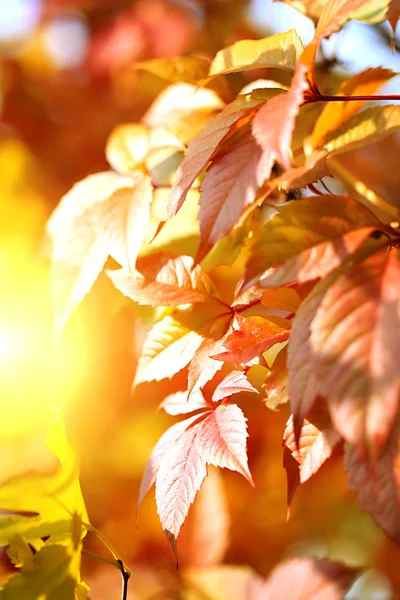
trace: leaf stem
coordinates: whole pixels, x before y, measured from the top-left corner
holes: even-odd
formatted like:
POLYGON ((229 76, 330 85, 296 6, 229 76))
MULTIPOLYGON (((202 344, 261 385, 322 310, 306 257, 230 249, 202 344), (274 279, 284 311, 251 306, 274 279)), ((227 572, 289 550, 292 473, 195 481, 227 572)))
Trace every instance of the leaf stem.
POLYGON ((311 91, 312 92, 306 95, 305 103, 310 103, 322 101, 323 102, 338 102, 361 101, 388 100, 400 100, 400 94, 390 94, 368 95, 330 95, 318 93, 311 91))

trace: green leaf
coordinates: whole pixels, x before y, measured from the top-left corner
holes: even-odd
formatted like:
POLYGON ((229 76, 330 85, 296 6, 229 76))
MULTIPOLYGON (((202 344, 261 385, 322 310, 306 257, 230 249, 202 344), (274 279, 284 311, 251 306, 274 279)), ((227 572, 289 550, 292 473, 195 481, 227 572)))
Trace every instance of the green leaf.
POLYGON ((247 71, 253 69, 277 67, 287 69, 294 70, 297 62, 300 57, 303 50, 302 42, 294 29, 284 33, 280 33, 258 40, 241 40, 230 46, 219 51, 212 62, 209 72, 209 76, 247 71))
POLYGON ((59 414, 51 424, 49 428, 47 444, 50 450, 56 455, 60 462, 60 467, 54 474, 46 475, 31 473, 11 479, 0 486, 0 545, 6 544, 16 536, 22 536, 28 540, 35 539, 56 534, 63 534, 71 531, 73 516, 73 512, 79 515, 83 521, 87 521, 87 514, 81 491, 78 477, 79 473, 76 457, 69 445, 66 436, 63 420, 59 414))

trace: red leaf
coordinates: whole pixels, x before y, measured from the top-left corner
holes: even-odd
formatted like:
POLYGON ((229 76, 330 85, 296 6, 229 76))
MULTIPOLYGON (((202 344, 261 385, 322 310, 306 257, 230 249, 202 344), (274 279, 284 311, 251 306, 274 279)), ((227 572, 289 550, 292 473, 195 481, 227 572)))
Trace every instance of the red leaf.
POLYGON ((172 447, 164 453, 158 470, 156 482, 156 497, 157 509, 164 532, 176 555, 176 540, 182 525, 194 500, 195 496, 207 474, 206 461, 199 452, 201 448, 197 440, 202 427, 202 423, 198 423, 183 433, 172 447))
POLYGON ((228 138, 231 132, 235 130, 243 120, 247 122, 254 113, 254 109, 264 101, 261 97, 250 96, 240 96, 233 102, 223 109, 220 114, 206 125, 200 134, 190 142, 183 161, 177 171, 177 178, 171 190, 168 208, 168 218, 176 214, 182 205, 190 188, 196 179, 207 166, 222 142, 228 138))
POLYGON ((232 404, 227 406, 223 405, 218 406, 202 423, 198 436, 199 451, 203 459, 208 463, 219 467, 231 469, 240 473, 253 485, 253 481, 248 467, 246 446, 247 432, 246 420, 240 408, 236 405, 232 404))
POLYGON ((144 497, 156 481, 158 471, 163 457, 179 438, 185 430, 189 428, 195 421, 199 419, 199 415, 194 415, 186 419, 175 424, 166 431, 157 442, 146 465, 141 483, 137 505, 138 510, 144 497))
POLYGON ((304 93, 308 88, 306 77, 307 69, 303 63, 298 62, 289 91, 268 101, 259 111, 254 119, 252 128, 253 134, 263 151, 257 169, 257 178, 260 183, 269 178, 274 162, 277 161, 287 170, 291 167, 290 153, 291 141, 297 114, 304 99, 304 93))
POLYGON ((221 401, 225 398, 230 398, 234 394, 242 392, 253 392, 258 393, 258 390, 254 388, 248 380, 244 372, 242 371, 233 371, 225 377, 219 384, 213 393, 212 400, 215 402, 221 401))
POLYGON ((133 275, 130 271, 122 269, 108 272, 109 276, 118 290, 140 304, 155 306, 172 306, 202 302, 219 302, 217 297, 218 293, 208 274, 198 265, 193 267, 194 262, 192 257, 188 256, 173 257, 170 253, 160 253, 148 256, 140 260, 137 266, 143 275, 133 275))
POLYGON ((221 350, 223 347, 223 340, 215 340, 211 338, 207 338, 202 343, 196 352, 189 364, 188 381, 188 396, 189 398, 205 386, 207 382, 213 378, 216 372, 222 368, 223 364, 222 362, 211 357, 215 352, 221 350))
POLYGON ((288 328, 284 328, 272 321, 256 316, 257 317, 241 318, 239 324, 239 328, 235 330, 227 336, 223 343, 226 351, 213 356, 214 360, 215 359, 234 364, 239 364, 246 365, 255 358, 259 356, 273 345, 287 340, 289 336, 290 321, 287 322, 288 328))
POLYGON ((210 404, 208 404, 204 398, 203 394, 199 391, 193 394, 188 398, 188 391, 178 391, 166 397, 160 405, 159 408, 164 409, 166 413, 172 415, 187 414, 203 408, 212 408, 210 404))
POLYGON ((383 447, 393 426, 397 411, 400 387, 399 357, 400 353, 400 266, 397 254, 393 251, 377 254, 354 266, 337 280, 328 290, 312 323, 311 344, 313 355, 313 363, 320 393, 327 397, 334 426, 347 440, 356 445, 366 445, 374 453, 383 447))
POLYGON ((239 138, 222 156, 216 156, 206 173, 204 180, 200 189, 202 193, 199 201, 200 243, 195 262, 200 262, 217 242, 232 229, 242 214, 245 208, 254 201, 259 184, 256 177, 256 169, 261 153, 259 147, 249 132, 244 136, 239 138))
POLYGON ((387 535, 400 544, 400 465, 399 442, 396 436, 378 459, 372 464, 363 451, 350 445, 346 446, 345 455, 346 470, 349 474, 349 486, 357 493, 361 508, 369 513, 378 525, 385 531, 387 535))
POLYGON ((288 347, 288 364, 289 378, 288 387, 294 423, 294 430, 297 435, 304 420, 314 404, 319 393, 319 389, 312 362, 313 355, 310 343, 311 325, 318 309, 328 289, 337 278, 337 274, 333 273, 316 285, 312 291, 303 302, 294 319, 288 347))
POLYGON ((298 443, 296 442, 292 415, 287 423, 283 438, 283 444, 290 452, 299 465, 299 482, 304 483, 314 475, 331 455, 335 447, 341 439, 339 434, 328 424, 324 427, 320 429, 310 422, 306 420, 303 422, 298 443))
POLYGON ((342 599, 347 589, 356 575, 357 571, 342 564, 326 560, 310 559, 292 559, 279 564, 272 572, 265 583, 260 587, 258 593, 251 596, 251 600, 338 600, 342 599))

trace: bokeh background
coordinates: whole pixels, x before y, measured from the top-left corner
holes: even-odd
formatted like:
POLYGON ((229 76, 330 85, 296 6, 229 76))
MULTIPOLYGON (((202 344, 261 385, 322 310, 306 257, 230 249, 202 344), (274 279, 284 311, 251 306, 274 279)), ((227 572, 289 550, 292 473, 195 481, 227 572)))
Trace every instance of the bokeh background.
MULTIPOLYGON (((184 527, 179 550, 181 568, 177 573, 172 553, 159 524, 152 493, 143 502, 138 527, 136 521, 136 499, 144 466, 155 442, 174 419, 156 411, 159 403, 176 385, 176 381, 138 387, 133 397, 131 387, 142 329, 132 304, 119 297, 106 278, 101 278, 66 327, 60 340, 55 339, 48 283, 49 249, 44 232, 45 222, 62 195, 79 179, 108 167, 103 153, 107 138, 116 124, 138 120, 168 83, 161 78, 134 69, 137 61, 193 53, 211 58, 221 48, 243 38, 256 38, 295 27, 306 44, 315 32, 313 22, 286 4, 261 0, 0 0, 0 412, 0 480, 30 469, 47 469, 49 458, 42 448, 46 423, 57 407, 65 410, 69 434, 80 455, 82 488, 92 523, 110 539, 133 571, 130 599, 210 598, 208 594, 184 595, 185 579, 190 578, 201 591, 204 580, 216 581, 211 598, 236 597, 237 589, 223 590, 230 576, 218 580, 220 563, 243 566, 265 576, 285 556, 327 556, 357 566, 373 567, 361 592, 355 588, 348 597, 389 600, 400 589, 399 550, 381 534, 367 515, 360 512, 355 495, 349 492, 341 456, 335 456, 295 497, 290 520, 286 523, 286 482, 282 462, 281 439, 289 411, 271 412, 258 397, 245 394, 239 402, 249 420, 249 460, 256 486, 253 490, 237 473, 212 471, 184 527)), ((321 73, 330 66, 329 86, 366 67, 381 65, 400 71, 400 53, 389 50, 390 28, 386 23, 374 27, 352 22, 322 46, 321 73)), ((352 155, 352 169, 390 203, 398 192, 400 174, 396 164, 399 148, 396 136, 352 155)), ((84 556, 82 568, 84 578, 92 585, 92 600, 118 599, 120 583, 117 571, 84 556)), ((229 268, 217 272, 220 288, 231 289, 229 268)), ((90 551, 105 554, 96 540, 88 536, 85 543, 90 551)), ((3 552, 0 569, 0 578, 11 569, 3 552)), ((399 91, 399 80, 395 77, 386 90, 399 91)), ((238 90, 246 82, 232 79, 238 90)))

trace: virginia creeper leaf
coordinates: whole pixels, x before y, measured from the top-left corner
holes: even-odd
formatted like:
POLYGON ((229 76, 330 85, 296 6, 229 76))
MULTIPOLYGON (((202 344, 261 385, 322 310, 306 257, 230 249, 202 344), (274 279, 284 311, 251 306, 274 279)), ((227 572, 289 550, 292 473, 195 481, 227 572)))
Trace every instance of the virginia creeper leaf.
POLYGON ((219 51, 216 55, 210 67, 209 74, 211 76, 251 70, 252 69, 276 67, 284 68, 294 70, 297 62, 303 50, 302 42, 294 29, 287 32, 275 34, 260 40, 241 40, 230 46, 219 51))
POLYGON ((193 502, 196 494, 207 474, 206 460, 201 456, 197 438, 201 430, 202 422, 194 425, 183 433, 172 447, 164 454, 158 470, 156 482, 156 497, 157 509, 164 532, 176 555, 176 541, 180 530, 188 513, 190 506, 193 502))
POLYGON ((277 356, 274 361, 270 371, 267 373, 266 378, 262 386, 266 396, 264 400, 267 407, 272 410, 277 410, 280 406, 289 402, 288 387, 287 351, 287 349, 283 349, 277 356))
POLYGON ((139 360, 134 384, 135 386, 146 381, 157 381, 171 377, 185 367, 191 360, 202 341, 202 337, 197 332, 190 329, 179 321, 170 316, 166 316, 160 321, 155 324, 146 337, 139 360))
POLYGON ((135 275, 125 269, 107 272, 115 286, 124 294, 140 304, 155 306, 173 306, 203 302, 218 302, 218 293, 209 275, 198 265, 194 266, 194 262, 191 256, 183 256, 175 257, 168 253, 160 253, 153 255, 141 258, 137 266, 141 273, 135 275))
POLYGON ((135 64, 136 69, 150 73, 168 81, 172 83, 182 82, 193 84, 197 84, 199 80, 204 78, 209 71, 210 63, 207 59, 193 56, 180 56, 178 57, 160 58, 143 61, 135 64))
POLYGON ((200 189, 201 193, 199 214, 200 228, 200 243, 195 262, 200 262, 218 241, 231 230, 239 219, 246 207, 254 202, 259 184, 256 175, 256 168, 261 154, 261 150, 249 132, 247 135, 238 138, 236 142, 232 144, 228 151, 221 156, 217 155, 206 172, 205 177, 200 189))
POLYGON ((183 433, 188 428, 199 419, 199 415, 192 415, 192 416, 171 426, 161 437, 156 444, 153 449, 145 468, 140 487, 137 505, 138 510, 144 498, 156 481, 158 471, 162 460, 165 455, 183 433))
POLYGON ((246 287, 256 284, 261 287, 276 287, 296 282, 305 282, 325 275, 341 264, 343 260, 355 251, 374 230, 382 226, 380 222, 368 208, 346 196, 325 196, 306 197, 277 208, 279 214, 272 217, 264 226, 254 242, 246 268, 246 287))
POLYGON ((232 371, 219 383, 213 394, 212 399, 214 402, 218 402, 226 398, 230 398, 234 394, 242 392, 253 392, 258 393, 258 390, 254 388, 248 380, 244 372, 242 371, 232 371))
POLYGON ((163 408, 168 414, 172 415, 187 414, 202 408, 210 409, 211 405, 206 401, 202 393, 199 391, 192 395, 188 398, 188 391, 180 391, 169 395, 162 402, 159 408, 163 408))
POLYGON ((206 417, 200 425, 197 441, 201 457, 208 463, 218 467, 227 468, 239 472, 253 485, 252 477, 248 467, 246 441, 248 436, 246 422, 247 421, 239 407, 234 404, 229 405, 220 405, 206 417))
MULTIPOLYGON (((227 336, 223 343, 226 351, 212 356, 215 359, 234 364, 245 365, 260 355, 267 350, 273 345, 288 340, 291 323, 288 321, 285 328, 270 320, 255 316, 256 317, 240 318, 239 327, 227 336)), ((284 324, 283 318, 281 323, 284 324)))
POLYGON ((376 254, 354 266, 334 283, 326 293, 311 326, 312 331, 310 342, 313 354, 313 366, 320 393, 327 397, 334 426, 347 440, 359 447, 367 447, 375 455, 385 444, 396 417, 400 387, 400 372, 398 366, 398 358, 400 351, 400 264, 396 253, 392 251, 376 254))
POLYGON ((260 183, 269 178, 274 162, 278 161, 287 171, 291 166, 290 149, 295 120, 304 98, 304 93, 308 88, 306 77, 306 67, 298 61, 294 76, 289 91, 267 101, 265 105, 259 110, 253 121, 252 130, 253 134, 263 151, 257 167, 257 178, 260 183))
POLYGON ((368 512, 377 524, 385 531, 387 535, 400 544, 400 460, 397 437, 395 437, 377 460, 372 465, 365 452, 349 444, 345 447, 345 459, 346 469, 349 474, 349 485, 357 494, 362 509, 368 512))
POLYGON ((107 141, 106 150, 106 154, 107 160, 113 169, 122 174, 130 174, 142 166, 144 162, 149 149, 149 144, 150 130, 146 125, 135 123, 116 126, 107 141))
POLYGON ((210 338, 208 338, 203 341, 190 362, 188 376, 188 388, 189 398, 203 388, 207 382, 211 380, 217 371, 221 369, 223 365, 221 361, 211 358, 213 354, 223 349, 223 341, 210 338))

